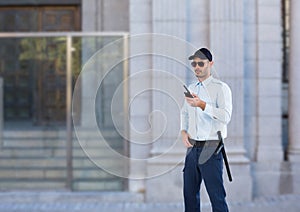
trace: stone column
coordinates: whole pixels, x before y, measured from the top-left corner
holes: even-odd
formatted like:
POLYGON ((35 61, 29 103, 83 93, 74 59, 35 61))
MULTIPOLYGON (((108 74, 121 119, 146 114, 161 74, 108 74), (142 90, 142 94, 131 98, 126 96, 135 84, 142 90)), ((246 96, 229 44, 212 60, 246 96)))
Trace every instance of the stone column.
POLYGON ((129 31, 129 0, 121 0, 123 1, 115 0, 91 0, 87 1, 82 1, 82 30, 85 31, 129 31))
POLYGON ((279 0, 267 2, 262 0, 260 0, 258 6, 258 56, 259 60, 258 63, 258 136, 257 159, 258 162, 269 161, 275 161, 280 162, 283 160, 283 156, 281 140, 281 87, 282 81, 281 75, 282 47, 281 26, 280 11, 281 5, 279 0))
POLYGON ((300 162, 300 116, 299 112, 300 104, 300 75, 299 68, 300 46, 299 38, 300 36, 300 24, 299 26, 300 18, 299 10, 300 8, 300 1, 295 0, 291 0, 291 19, 290 17, 291 23, 290 46, 289 81, 289 149, 288 156, 290 161, 295 162, 300 162))
POLYGON ((244 1, 244 7, 248 9, 244 11, 244 50, 245 48, 244 55, 244 112, 244 142, 247 154, 251 162, 255 160, 256 151, 257 127, 257 96, 258 90, 257 85, 257 63, 258 59, 257 50, 257 34, 258 30, 256 26, 257 24, 257 18, 256 1, 244 1))
POLYGON ((186 67, 187 57, 186 52, 187 42, 185 41, 186 35, 186 1, 178 0, 152 0, 152 27, 153 31, 152 48, 153 54, 152 63, 153 67, 152 74, 152 102, 151 106, 152 110, 152 133, 153 141, 150 154, 151 160, 148 160, 147 167, 147 175, 151 177, 146 182, 146 200, 152 202, 175 202, 182 201, 182 163, 184 158, 185 148, 182 144, 180 138, 180 110, 184 99, 183 92, 183 86, 187 69, 186 67))
MULTIPOLYGON (((243 13, 243 1, 237 1, 225 0, 221 1, 215 0, 210 0, 210 42, 209 46, 214 56, 214 74, 229 85, 232 91, 233 101, 233 112, 231 121, 228 126, 228 137, 225 141, 230 165, 233 177, 234 185, 230 185, 230 189, 228 189, 228 200, 250 200, 252 197, 252 181, 250 173, 250 164, 249 160, 245 155, 244 140, 244 98, 243 94, 244 86, 244 37, 243 26, 244 22, 243 13)), ((228 182, 226 174, 224 170, 224 181, 228 182)))
POLYGON ((147 177, 147 159, 149 156, 151 145, 151 127, 149 124, 149 115, 151 112, 151 104, 152 100, 151 94, 147 88, 150 88, 152 83, 150 71, 152 67, 151 45, 152 45, 151 37, 152 27, 152 4, 151 0, 130 0, 129 16, 130 30, 131 35, 130 40, 129 78, 130 80, 129 94, 130 110, 130 123, 131 123, 129 132, 130 136, 129 149, 130 155, 129 178, 129 191, 134 192, 140 192, 145 193, 146 188, 145 181, 147 177), (143 137, 139 135, 144 134, 143 137))
POLYGON ((300 104, 300 83, 299 61, 298 59, 300 55, 300 44, 299 40, 300 32, 300 25, 299 27, 300 16, 299 12, 300 6, 300 1, 295 0, 291 0, 291 19, 290 17, 291 23, 290 30, 291 28, 290 41, 290 45, 289 82, 289 141, 288 158, 291 163, 293 180, 292 186, 293 192, 299 194, 300 188, 300 182, 299 178, 300 168, 300 122, 300 116, 299 112, 300 104))
POLYGON ((258 59, 257 64, 257 105, 257 133, 255 159, 255 163, 253 164, 254 188, 254 196, 259 196, 278 195, 280 190, 280 178, 281 164, 283 160, 282 139, 282 135, 281 131, 282 125, 282 113, 281 109, 282 95, 282 41, 281 8, 281 0, 270 1, 260 0, 257 3, 257 37, 258 41, 257 46, 258 59))
POLYGON ((101 31, 101 28, 99 20, 101 20, 101 15, 100 1, 92 0, 88 1, 83 1, 82 4, 82 11, 81 11, 83 15, 82 16, 82 31, 101 31))

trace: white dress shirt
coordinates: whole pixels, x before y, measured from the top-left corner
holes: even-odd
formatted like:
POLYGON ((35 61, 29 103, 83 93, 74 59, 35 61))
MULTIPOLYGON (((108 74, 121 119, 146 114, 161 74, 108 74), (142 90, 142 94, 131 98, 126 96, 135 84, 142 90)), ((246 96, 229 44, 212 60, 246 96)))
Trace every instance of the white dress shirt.
POLYGON ((197 94, 200 99, 206 102, 206 106, 204 111, 199 107, 192 107, 185 101, 184 105, 181 111, 181 130, 187 131, 191 138, 197 140, 214 140, 218 139, 217 131, 221 131, 223 138, 227 138, 227 125, 231 119, 232 109, 232 95, 229 86, 225 83, 211 76, 202 82, 195 82, 188 86, 191 93, 197 94))

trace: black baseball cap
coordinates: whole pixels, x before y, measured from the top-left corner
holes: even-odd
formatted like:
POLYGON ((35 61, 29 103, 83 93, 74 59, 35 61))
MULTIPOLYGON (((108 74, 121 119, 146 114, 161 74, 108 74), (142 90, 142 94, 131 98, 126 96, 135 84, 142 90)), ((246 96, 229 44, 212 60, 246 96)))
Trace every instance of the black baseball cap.
POLYGON ((196 57, 200 58, 201 59, 209 59, 207 60, 212 61, 213 58, 211 52, 206 48, 202 48, 198 50, 192 55, 187 59, 192 60, 196 57))

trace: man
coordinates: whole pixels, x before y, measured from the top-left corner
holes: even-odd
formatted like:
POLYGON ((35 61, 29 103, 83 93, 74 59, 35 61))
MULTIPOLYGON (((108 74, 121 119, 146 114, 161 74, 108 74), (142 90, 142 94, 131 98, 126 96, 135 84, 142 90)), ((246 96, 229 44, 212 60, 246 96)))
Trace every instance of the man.
POLYGON ((232 107, 232 98, 231 91, 228 85, 221 81, 214 78, 211 74, 211 69, 213 65, 213 58, 211 52, 205 48, 201 48, 194 53, 189 59, 194 70, 197 82, 191 84, 188 88, 192 94, 193 98, 185 97, 185 103, 182 109, 181 116, 181 130, 182 140, 187 149, 187 154, 185 159, 184 174, 184 194, 185 212, 200 212, 200 186, 203 180, 211 202, 213 212, 225 212, 229 210, 225 199, 226 193, 224 188, 222 175, 223 169, 223 162, 221 152, 217 153, 216 149, 219 143, 217 131, 221 131, 224 138, 227 136, 227 125, 231 119, 232 107), (213 148, 205 148, 208 146, 213 148))

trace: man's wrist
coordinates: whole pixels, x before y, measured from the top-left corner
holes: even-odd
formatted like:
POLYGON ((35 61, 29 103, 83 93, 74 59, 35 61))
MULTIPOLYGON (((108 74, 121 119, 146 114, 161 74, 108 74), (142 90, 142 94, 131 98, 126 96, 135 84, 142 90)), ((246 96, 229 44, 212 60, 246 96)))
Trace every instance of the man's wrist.
POLYGON ((200 100, 198 104, 198 108, 199 107, 204 111, 206 106, 206 102, 205 102, 201 100, 200 100))

